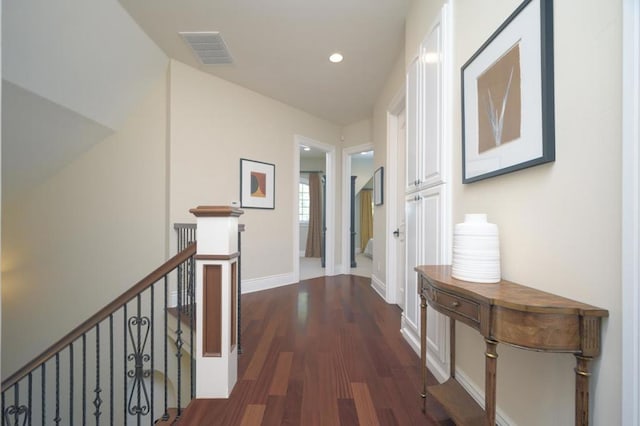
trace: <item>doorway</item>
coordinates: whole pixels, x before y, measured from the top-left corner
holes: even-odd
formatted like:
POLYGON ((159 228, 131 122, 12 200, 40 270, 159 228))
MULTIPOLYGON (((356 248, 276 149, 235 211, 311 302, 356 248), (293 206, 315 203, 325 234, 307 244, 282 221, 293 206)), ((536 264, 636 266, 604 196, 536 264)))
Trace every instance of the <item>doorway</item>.
POLYGON ((372 197, 374 166, 374 157, 373 144, 369 143, 343 149, 343 213, 342 264, 343 273, 371 278, 373 270, 373 253, 375 242, 373 238, 373 206, 372 197))
POLYGON ((331 146, 297 134, 294 138, 294 203, 293 207, 294 227, 294 249, 293 257, 295 281, 313 278, 327 275, 334 275, 335 218, 334 213, 335 199, 334 178, 335 148, 331 146))

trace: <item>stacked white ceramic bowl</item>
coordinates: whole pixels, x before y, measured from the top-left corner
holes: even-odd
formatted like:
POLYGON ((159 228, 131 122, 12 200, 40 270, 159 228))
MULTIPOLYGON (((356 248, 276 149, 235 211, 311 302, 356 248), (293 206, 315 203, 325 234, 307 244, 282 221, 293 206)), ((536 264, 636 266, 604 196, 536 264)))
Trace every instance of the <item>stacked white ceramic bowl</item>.
POLYGON ((482 283, 495 283, 501 280, 499 239, 498 227, 494 224, 488 223, 486 214, 466 214, 464 223, 456 224, 454 228, 453 245, 452 272, 453 277, 461 280, 482 283))

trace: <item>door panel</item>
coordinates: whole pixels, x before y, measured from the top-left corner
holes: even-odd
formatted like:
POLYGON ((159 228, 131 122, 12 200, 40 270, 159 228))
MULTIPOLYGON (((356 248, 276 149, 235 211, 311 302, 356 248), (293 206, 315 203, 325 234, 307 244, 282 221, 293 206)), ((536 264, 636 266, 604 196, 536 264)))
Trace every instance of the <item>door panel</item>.
POLYGON ((419 241, 420 214, 419 216, 420 204, 416 196, 412 196, 407 199, 405 204, 406 230, 405 238, 406 244, 406 265, 405 269, 406 273, 405 304, 405 310, 404 315, 407 322, 417 331, 419 322, 419 315, 417 289, 417 275, 413 270, 420 262, 419 241))
POLYGON ((406 129, 407 127, 406 139, 405 188, 406 191, 412 191, 416 188, 419 177, 418 163, 419 159, 419 153, 418 149, 419 143, 419 109, 419 85, 418 81, 419 73, 419 63, 417 59, 410 64, 407 76, 407 87, 406 100, 407 104, 406 111, 406 129))
POLYGON ((424 100, 423 104, 424 112, 422 116, 424 121, 421 144, 419 143, 422 168, 420 175, 424 186, 442 183, 441 162, 441 88, 442 51, 441 46, 441 26, 437 24, 421 45, 421 70, 424 100))

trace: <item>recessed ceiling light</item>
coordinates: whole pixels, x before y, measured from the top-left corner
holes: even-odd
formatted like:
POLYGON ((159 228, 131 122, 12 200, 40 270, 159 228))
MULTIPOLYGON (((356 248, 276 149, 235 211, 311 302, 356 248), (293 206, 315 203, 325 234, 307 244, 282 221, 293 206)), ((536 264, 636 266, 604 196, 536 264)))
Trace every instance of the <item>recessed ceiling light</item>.
POLYGON ((311 149, 311 148, 307 146, 301 145, 301 148, 305 151, 310 151, 311 149))
POLYGON ((329 58, 330 62, 335 63, 339 63, 343 61, 343 55, 337 52, 332 54, 331 54, 329 58))

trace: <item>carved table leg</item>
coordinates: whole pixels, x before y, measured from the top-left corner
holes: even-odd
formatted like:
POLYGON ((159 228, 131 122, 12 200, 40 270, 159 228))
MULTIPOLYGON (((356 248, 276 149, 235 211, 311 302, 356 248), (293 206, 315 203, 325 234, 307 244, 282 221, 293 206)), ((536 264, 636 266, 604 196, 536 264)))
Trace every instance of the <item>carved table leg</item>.
POLYGON ((455 319, 449 317, 450 325, 450 378, 455 378, 455 323, 455 319))
POLYGON ((591 376, 590 369, 590 365, 592 358, 576 355, 577 365, 575 369, 576 376, 575 395, 575 422, 576 426, 588 426, 589 422, 589 377, 591 376))
POLYGON ((426 412, 427 378, 426 353, 427 344, 426 340, 427 330, 427 314, 426 309, 427 305, 426 298, 421 295, 421 306, 421 360, 422 384, 422 389, 421 396, 423 400, 423 406, 422 408, 423 412, 426 412))
POLYGON ((488 338, 485 338, 486 345, 485 384, 485 409, 487 421, 487 424, 491 426, 495 426, 496 408, 496 393, 497 357, 498 359, 497 350, 496 351, 498 342, 488 338))

